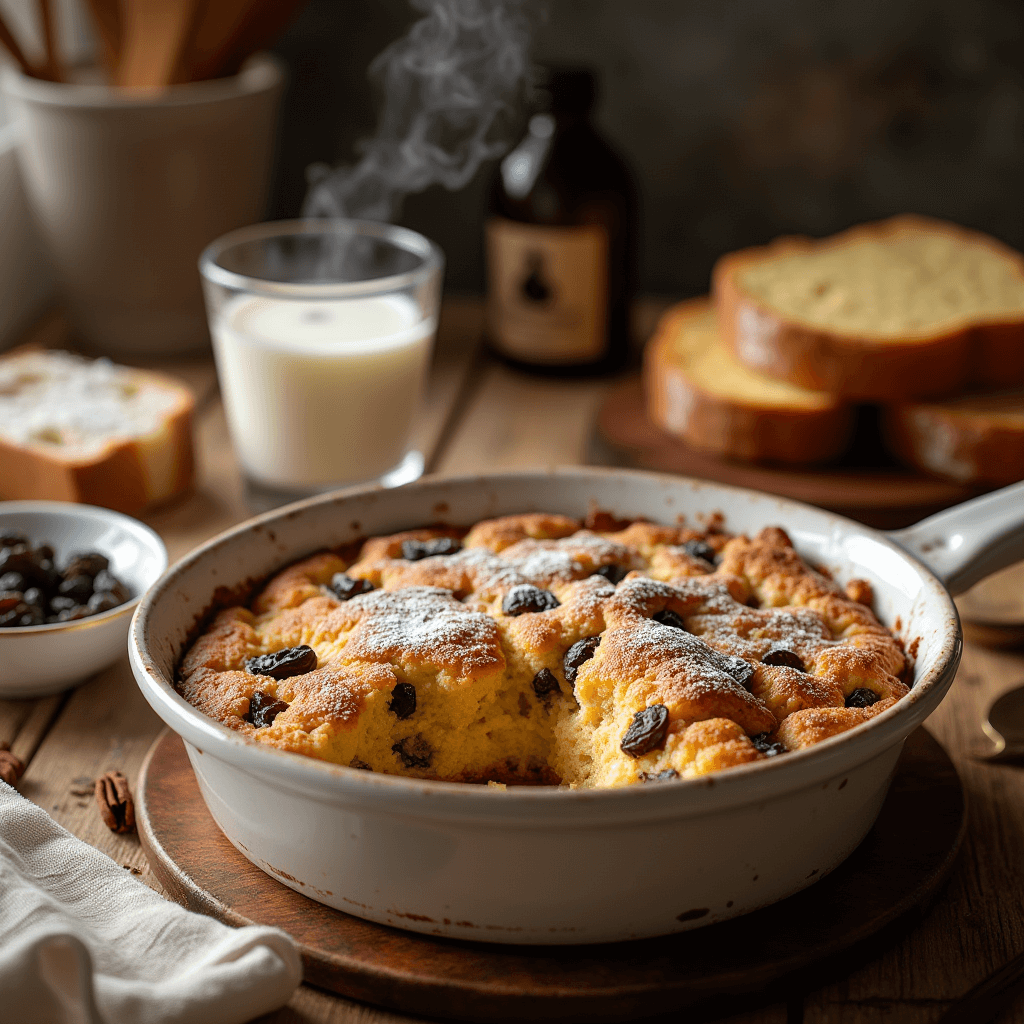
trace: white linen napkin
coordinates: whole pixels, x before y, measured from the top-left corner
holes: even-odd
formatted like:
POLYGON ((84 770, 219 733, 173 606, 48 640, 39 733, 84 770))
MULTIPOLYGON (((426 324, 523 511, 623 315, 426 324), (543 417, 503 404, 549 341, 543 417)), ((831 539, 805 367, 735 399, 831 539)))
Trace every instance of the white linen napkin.
POLYGON ((0 781, 0 1022, 23 1024, 241 1024, 285 1004, 302 978, 301 962, 291 937, 276 929, 256 926, 235 929, 166 901, 107 857, 56 824, 49 815, 0 781))

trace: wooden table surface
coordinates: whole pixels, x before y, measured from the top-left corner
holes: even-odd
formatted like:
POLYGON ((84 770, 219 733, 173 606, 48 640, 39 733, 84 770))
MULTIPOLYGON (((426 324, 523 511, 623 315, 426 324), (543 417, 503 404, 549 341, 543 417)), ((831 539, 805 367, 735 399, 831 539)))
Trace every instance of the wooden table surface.
MULTIPOLYGON (((728 1018, 731 1024, 927 1024, 938 1019, 945 1007, 1024 949, 1024 768, 986 763, 971 756, 986 746, 979 722, 994 697, 1024 681, 1024 655, 968 645, 955 686, 927 725, 954 758, 967 790, 970 820, 966 844, 952 878, 924 919, 878 948, 878 956, 805 991, 794 991, 788 1000, 728 1018)), ((452 299, 445 303, 434 370, 417 437, 430 471, 443 473, 583 463, 591 424, 609 381, 562 381, 526 376, 491 360, 480 352, 481 312, 477 301, 452 299)), ((163 727, 134 684, 126 659, 70 692, 37 700, 0 701, 0 735, 29 766, 18 788, 66 827, 156 888, 136 836, 115 836, 102 824, 91 795, 91 781, 106 770, 119 768, 134 782, 146 751, 163 727)), ((197 394, 196 439, 199 475, 194 493, 175 504, 142 517, 164 537, 172 562, 203 540, 249 516, 210 360, 161 364, 187 381, 197 394)), ((303 985, 286 1008, 261 1019, 276 1024, 382 1024, 416 1019, 352 1002, 303 985)), ((43 322, 30 340, 60 344, 66 329, 58 316, 43 322)), ((998 1017, 1000 1024, 1024 1023, 1024 997, 998 1017)), ((639 329, 644 330, 657 308, 641 310, 639 329)))

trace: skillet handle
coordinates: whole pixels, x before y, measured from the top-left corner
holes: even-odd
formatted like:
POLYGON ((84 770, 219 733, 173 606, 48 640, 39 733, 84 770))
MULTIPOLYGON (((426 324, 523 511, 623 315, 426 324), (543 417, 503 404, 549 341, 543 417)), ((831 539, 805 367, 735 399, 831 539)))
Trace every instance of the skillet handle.
POLYGON ((1024 559, 1024 480, 940 512, 910 527, 888 533, 888 537, 919 559, 939 578, 954 595, 961 593, 991 573, 1024 559))

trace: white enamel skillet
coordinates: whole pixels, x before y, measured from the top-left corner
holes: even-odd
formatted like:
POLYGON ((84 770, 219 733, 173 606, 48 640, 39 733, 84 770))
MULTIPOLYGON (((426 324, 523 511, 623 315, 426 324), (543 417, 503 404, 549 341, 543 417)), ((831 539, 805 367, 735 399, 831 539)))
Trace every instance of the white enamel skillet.
POLYGON ((452 478, 427 478, 397 490, 357 489, 321 496, 256 518, 204 544, 171 568, 147 593, 133 619, 128 648, 135 677, 154 710, 183 738, 207 806, 226 836, 252 862, 295 890, 338 909, 397 927, 461 938, 509 943, 583 943, 654 936, 707 925, 777 901, 819 879, 843 861, 868 832, 883 802, 904 739, 932 713, 953 681, 961 654, 961 629, 951 595, 1024 555, 1024 484, 1015 485, 936 515, 909 529, 885 534, 816 508, 752 491, 635 471, 576 468, 452 478), (173 690, 174 672, 193 630, 213 606, 219 589, 251 584, 315 550, 440 520, 466 525, 487 517, 533 510, 583 516, 592 508, 669 523, 723 513, 727 530, 751 533, 767 525, 784 526, 805 558, 828 569, 840 583, 858 576, 873 584, 877 613, 916 653, 915 685, 907 697, 866 724, 811 748, 696 779, 611 790, 508 789, 419 781, 336 766, 254 743, 199 713, 173 690))

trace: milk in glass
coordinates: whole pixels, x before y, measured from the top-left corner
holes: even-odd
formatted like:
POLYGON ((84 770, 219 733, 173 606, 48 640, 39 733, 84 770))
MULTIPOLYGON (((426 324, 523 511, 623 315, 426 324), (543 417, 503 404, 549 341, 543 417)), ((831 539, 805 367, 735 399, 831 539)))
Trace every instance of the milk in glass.
POLYGON ((297 300, 243 295, 226 302, 212 330, 218 371, 233 444, 249 478, 279 488, 300 490, 377 479, 398 465, 406 454, 413 418, 420 404, 437 318, 425 318, 418 304, 403 294, 398 293, 347 299, 297 300))

